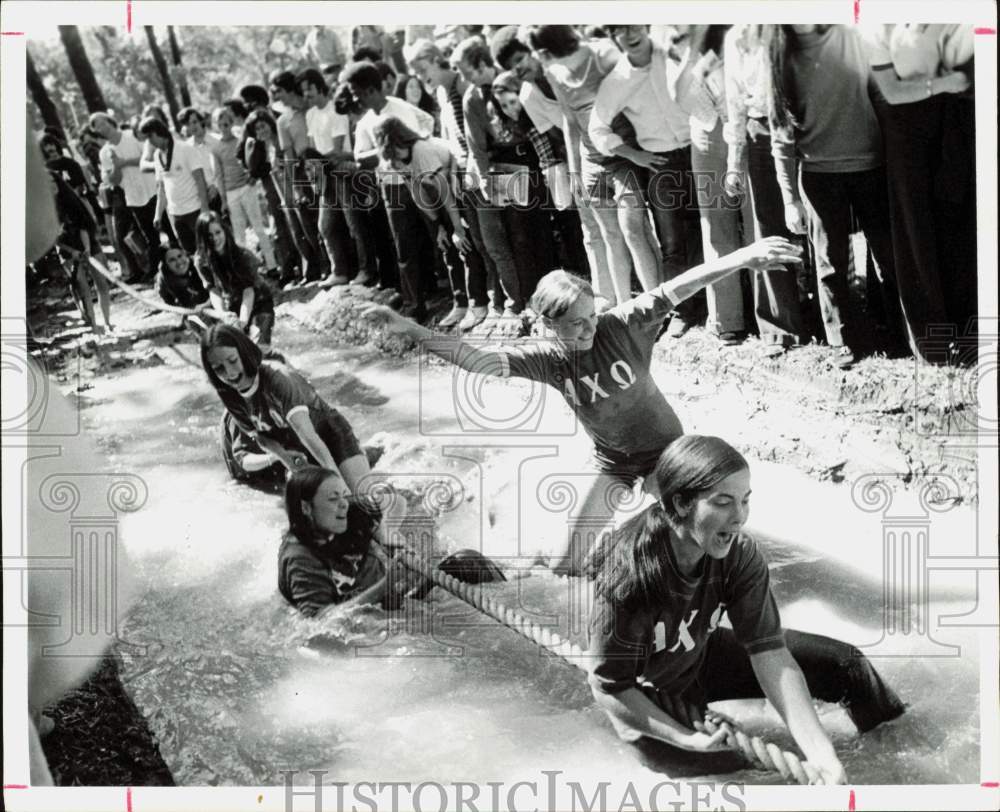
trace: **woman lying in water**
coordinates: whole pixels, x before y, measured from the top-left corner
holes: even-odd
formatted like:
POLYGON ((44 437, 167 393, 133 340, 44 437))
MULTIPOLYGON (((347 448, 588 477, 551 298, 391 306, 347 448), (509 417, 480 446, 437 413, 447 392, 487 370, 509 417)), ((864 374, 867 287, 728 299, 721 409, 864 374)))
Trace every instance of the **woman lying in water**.
POLYGON ((350 489, 337 471, 314 466, 308 466, 293 473, 286 484, 285 503, 289 525, 279 549, 278 562, 278 587, 284 598, 306 616, 314 616, 328 606, 373 603, 383 603, 388 609, 397 604, 400 596, 426 586, 426 579, 413 573, 398 562, 391 562, 374 539, 381 518, 376 508, 352 497, 350 489))
POLYGON ((605 710, 622 739, 634 742, 646 736, 689 751, 706 752, 733 748, 730 726, 703 722, 705 705, 716 700, 766 697, 778 711, 801 750, 826 784, 846 782, 844 770, 819 722, 810 697, 843 704, 860 733, 901 715, 905 706, 856 647, 824 636, 782 629, 777 605, 770 589, 768 567, 753 539, 740 532, 748 517, 750 474, 746 460, 724 440, 689 434, 676 439, 662 454, 655 469, 660 501, 626 523, 595 555, 589 566, 596 582, 590 624, 590 685, 600 707, 605 710), (719 627, 724 612, 728 613, 732 628, 719 627))

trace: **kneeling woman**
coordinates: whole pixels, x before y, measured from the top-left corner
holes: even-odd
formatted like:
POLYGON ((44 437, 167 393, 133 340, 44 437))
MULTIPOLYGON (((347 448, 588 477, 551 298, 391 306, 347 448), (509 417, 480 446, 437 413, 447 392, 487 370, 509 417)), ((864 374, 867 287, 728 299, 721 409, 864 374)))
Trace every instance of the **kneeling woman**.
POLYGON ((284 536, 278 555, 278 587, 284 598, 306 616, 314 616, 329 606, 384 602, 387 608, 393 608, 400 595, 425 585, 421 577, 413 574, 397 563, 389 563, 387 557, 373 541, 379 524, 379 514, 353 498, 346 483, 336 471, 308 465, 290 476, 286 486, 285 498, 289 527, 284 536))
POLYGON ((257 275, 260 263, 253 253, 237 244, 229 229, 216 212, 206 212, 198 217, 195 228, 197 243, 196 267, 211 301, 213 308, 221 313, 232 314, 231 320, 245 331, 266 350, 271 342, 271 335, 275 319, 273 298, 267 284, 257 275))
POLYGON ((728 724, 716 729, 700 720, 706 703, 725 699, 766 697, 776 707, 808 761, 818 769, 823 783, 845 783, 845 772, 818 720, 810 696, 842 704, 861 733, 902 714, 905 706, 856 647, 818 635, 782 629, 777 605, 770 590, 768 566, 753 540, 739 532, 749 516, 750 475, 746 459, 721 439, 688 434, 675 440, 662 454, 654 471, 661 499, 614 534, 614 541, 599 549, 591 564, 596 583, 590 625, 590 685, 597 701, 626 742, 649 737, 688 751, 705 752, 728 749, 732 744, 728 724), (727 611, 732 629, 718 626, 727 611))
POLYGON ((349 422, 334 408, 324 401, 301 375, 277 360, 265 360, 260 348, 235 326, 217 323, 203 334, 201 342, 201 361, 209 380, 239 428, 254 438, 263 450, 276 456, 290 472, 310 462, 339 472, 352 492, 356 492, 362 479, 370 472, 368 458, 360 447, 349 422))

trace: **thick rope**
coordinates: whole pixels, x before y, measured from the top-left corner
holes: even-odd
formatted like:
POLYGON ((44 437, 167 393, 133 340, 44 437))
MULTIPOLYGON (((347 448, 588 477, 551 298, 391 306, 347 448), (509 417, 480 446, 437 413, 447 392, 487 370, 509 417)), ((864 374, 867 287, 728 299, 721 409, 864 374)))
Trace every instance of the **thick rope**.
MULTIPOLYGON (((513 609, 506 607, 484 592, 481 586, 463 582, 432 565, 412 549, 404 549, 403 563, 458 598, 580 670, 585 670, 582 660, 588 655, 580 646, 563 638, 557 633, 526 619, 513 609)), ((765 770, 780 773, 783 777, 804 785, 820 783, 820 775, 817 769, 807 762, 803 761, 793 752, 785 751, 759 737, 746 734, 735 721, 709 709, 705 717, 706 728, 711 734, 723 725, 729 725, 739 750, 751 763, 765 770)))
MULTIPOLYGON (((167 304, 147 298, 130 285, 117 278, 91 254, 89 260, 91 266, 110 282, 121 289, 127 294, 152 310, 174 313, 179 315, 188 316, 196 315, 202 311, 167 304)), ((215 312, 209 309, 209 314, 215 312)))

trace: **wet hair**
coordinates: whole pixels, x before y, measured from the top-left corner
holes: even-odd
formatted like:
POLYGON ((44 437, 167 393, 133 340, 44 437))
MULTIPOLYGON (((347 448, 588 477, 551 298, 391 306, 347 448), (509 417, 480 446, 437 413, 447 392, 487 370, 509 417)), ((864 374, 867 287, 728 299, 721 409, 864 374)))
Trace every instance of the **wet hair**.
POLYGON ((585 294, 593 297, 594 293, 590 281, 561 269, 550 271, 540 279, 531 298, 531 307, 538 315, 555 320, 565 314, 581 295, 585 294))
POLYGON ((291 71, 285 70, 275 70, 269 76, 269 85, 277 87, 291 94, 298 94, 295 76, 291 71))
POLYGON ((451 64, 456 66, 463 63, 475 69, 481 66, 494 67, 493 57, 488 46, 481 36, 470 36, 458 43, 450 57, 451 64))
POLYGON ((355 63, 368 62, 374 64, 382 59, 382 54, 380 50, 368 45, 364 45, 357 48, 352 54, 351 61, 355 63))
POLYGON ((580 38, 574 27, 567 25, 535 25, 528 28, 528 36, 531 47, 538 51, 545 51, 554 58, 560 58, 568 56, 576 52, 580 45, 580 38))
POLYGON ((660 500, 640 514, 631 518, 597 546, 587 569, 595 581, 595 594, 630 612, 654 609, 663 604, 667 574, 671 566, 669 548, 671 530, 682 521, 675 502, 690 503, 699 495, 732 474, 749 469, 746 459, 727 442, 717 437, 696 435, 683 435, 672 442, 661 455, 654 470, 655 480, 660 491, 660 500))
POLYGON ((257 375, 263 361, 262 351, 242 330, 229 324, 217 323, 202 334, 200 346, 200 355, 203 368, 211 384, 228 410, 236 416, 247 418, 248 412, 242 397, 236 390, 217 376, 210 363, 209 354, 212 350, 221 347, 234 348, 237 352, 245 374, 252 378, 257 375))
POLYGON ((252 109, 257 108, 262 108, 266 109, 270 103, 270 98, 267 89, 262 86, 252 84, 241 87, 238 94, 247 106, 252 109))
POLYGON ((509 69, 511 59, 517 54, 523 52, 530 53, 531 49, 518 36, 519 30, 517 25, 507 25, 495 32, 490 43, 490 48, 493 59, 504 71, 509 69))
POLYGON ((191 117, 195 117, 202 125, 206 124, 204 115, 195 108, 190 106, 182 109, 177 116, 177 120, 180 125, 187 125, 191 117))
POLYGON ((337 86, 333 94, 333 102, 335 112, 341 115, 349 115, 351 114, 360 115, 364 112, 364 108, 360 104, 354 95, 349 85, 345 82, 341 82, 337 86))
POLYGON ((437 64, 442 67, 447 67, 448 61, 441 49, 437 44, 426 38, 420 38, 403 48, 405 62, 409 65, 416 61, 428 61, 437 64))
POLYGON ((245 103, 240 99, 235 97, 227 99, 222 102, 222 106, 230 111, 237 119, 245 120, 249 112, 245 103))
POLYGON ((314 86, 319 93, 326 94, 329 92, 329 88, 321 73, 316 68, 306 68, 299 72, 295 77, 295 84, 301 93, 303 83, 308 83, 314 86))
POLYGON ((374 64, 367 62, 355 62, 347 67, 344 72, 343 81, 350 85, 354 85, 362 89, 381 90, 382 86, 382 79, 381 74, 378 69, 374 64))
POLYGON ((312 518, 306 514, 303 508, 303 502, 312 502, 322 484, 331 477, 342 478, 338 471, 333 470, 314 465, 308 465, 292 473, 287 480, 284 499, 286 513, 289 523, 289 531, 301 543, 309 547, 315 546, 316 531, 312 518))
POLYGON ((380 152, 382 159, 391 164, 396 160, 395 149, 400 147, 405 148, 411 148, 421 137, 398 118, 393 115, 380 120, 376 126, 373 135, 380 152))

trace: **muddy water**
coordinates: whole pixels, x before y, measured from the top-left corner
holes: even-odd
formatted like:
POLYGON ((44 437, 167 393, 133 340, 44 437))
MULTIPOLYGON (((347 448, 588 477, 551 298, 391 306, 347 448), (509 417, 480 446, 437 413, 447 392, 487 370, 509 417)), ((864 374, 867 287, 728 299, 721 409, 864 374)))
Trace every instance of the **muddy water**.
MULTIPOLYGON (((280 784, 280 770, 301 770, 297 780, 311 783, 310 769, 328 769, 328 781, 396 780, 489 781, 542 780, 541 770, 562 770, 565 778, 655 780, 666 774, 766 783, 775 779, 726 757, 698 761, 661 751, 643 755, 617 740, 574 668, 540 655, 537 648, 441 592, 397 618, 367 607, 317 621, 300 618, 276 595, 276 551, 284 519, 278 495, 230 482, 216 446, 220 405, 187 347, 166 366, 125 372, 99 381, 85 396, 83 417, 119 471, 141 474, 150 489, 146 507, 123 521, 123 534, 143 592, 126 625, 126 687, 148 718, 178 784, 280 784)), ((323 347, 321 338, 282 327, 275 342, 349 418, 362 441, 380 432, 387 451, 381 466, 417 494, 434 481, 450 482, 457 493, 438 520, 438 547, 474 546, 513 566, 560 539, 587 449, 587 440, 570 430, 564 405, 518 384, 457 385, 465 413, 455 416, 453 378, 445 368, 383 359, 364 350, 323 347), (484 433, 500 425, 508 434, 484 433)), ((883 641, 877 666, 911 706, 904 718, 859 738, 841 709, 824 704, 819 711, 854 783, 978 782, 978 633, 936 621, 975 608, 975 582, 968 572, 931 580, 930 620, 936 640, 961 648, 944 651, 919 636, 883 641)), ((753 530, 764 544, 785 625, 872 646, 882 635, 881 541, 886 517, 857 510, 844 486, 821 485, 779 465, 754 465, 753 530)), ((568 610, 579 587, 534 569, 524 578, 489 587, 503 602, 580 641, 581 617, 568 610)), ((722 388, 709 399, 676 401, 687 430, 720 433, 739 415, 738 394, 722 388)), ((975 517, 957 510, 935 520, 931 554, 974 554, 975 517)), ((752 731, 789 745, 776 714, 761 701, 723 704, 752 731)))

